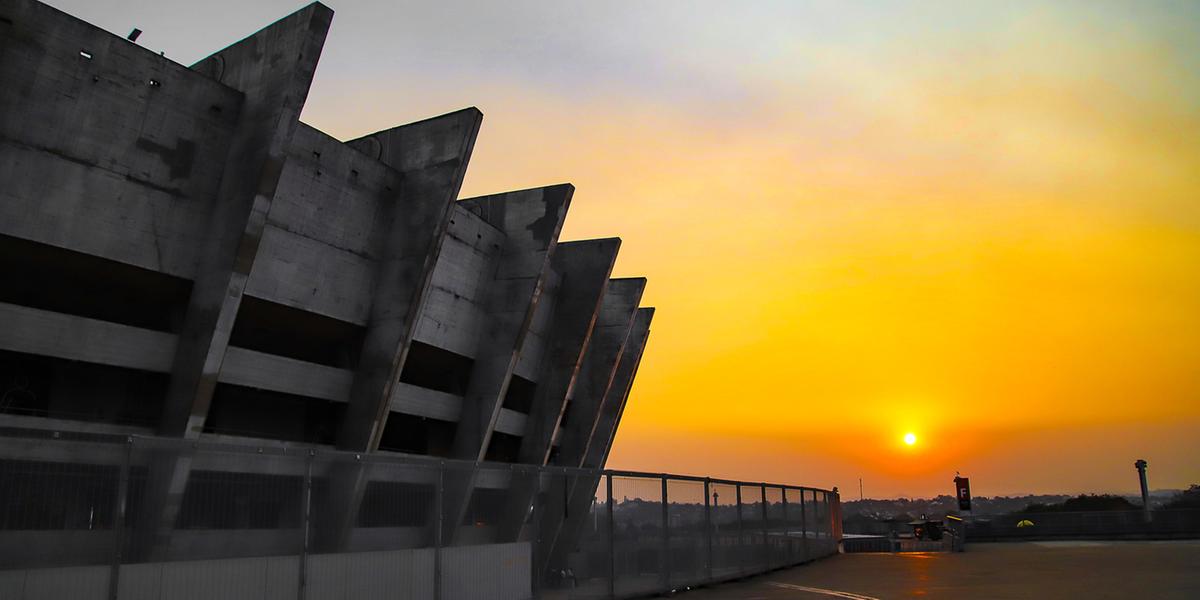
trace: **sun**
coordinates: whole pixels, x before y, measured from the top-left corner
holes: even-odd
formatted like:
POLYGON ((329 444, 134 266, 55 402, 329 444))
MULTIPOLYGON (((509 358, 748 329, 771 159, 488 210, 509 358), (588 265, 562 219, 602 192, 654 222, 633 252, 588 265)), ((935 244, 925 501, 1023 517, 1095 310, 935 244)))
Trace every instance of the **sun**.
POLYGON ((908 432, 903 436, 903 440, 906 445, 911 446, 915 445, 917 440, 917 436, 912 432, 908 432))

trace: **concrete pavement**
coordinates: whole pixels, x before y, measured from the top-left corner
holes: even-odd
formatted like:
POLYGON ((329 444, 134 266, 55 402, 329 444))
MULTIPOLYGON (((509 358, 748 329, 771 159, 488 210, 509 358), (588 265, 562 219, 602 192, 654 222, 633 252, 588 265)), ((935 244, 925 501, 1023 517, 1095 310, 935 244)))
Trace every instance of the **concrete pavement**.
POLYGON ((1200 599, 1200 541, 1142 542, 1088 542, 1042 542, 970 544, 966 553, 848 554, 738 582, 690 592, 681 597, 687 600, 793 600, 836 598, 891 600, 896 598, 967 599, 1091 598, 1100 599, 1150 598, 1159 599, 1200 599))

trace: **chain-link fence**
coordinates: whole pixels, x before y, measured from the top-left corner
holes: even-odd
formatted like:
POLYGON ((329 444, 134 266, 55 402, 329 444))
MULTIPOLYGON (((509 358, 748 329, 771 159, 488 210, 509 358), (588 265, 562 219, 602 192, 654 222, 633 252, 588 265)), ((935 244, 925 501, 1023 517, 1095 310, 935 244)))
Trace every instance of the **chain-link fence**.
POLYGON ((359 454, 275 445, 247 446, 144 437, 54 436, 0 438, 0 598, 68 597, 85 599, 236 598, 324 599, 329 598, 622 598, 667 592, 797 564, 835 553, 839 536, 837 495, 826 490, 670 475, 465 462, 391 454, 359 454))

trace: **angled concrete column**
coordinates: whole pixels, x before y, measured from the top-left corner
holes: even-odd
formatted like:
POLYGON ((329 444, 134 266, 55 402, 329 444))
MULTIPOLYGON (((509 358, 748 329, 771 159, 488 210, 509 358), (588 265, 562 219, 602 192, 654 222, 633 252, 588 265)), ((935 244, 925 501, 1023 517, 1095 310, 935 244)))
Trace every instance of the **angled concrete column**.
POLYGON ((227 156, 217 198, 210 215, 203 249, 197 253, 199 264, 176 353, 160 431, 165 435, 194 438, 201 433, 245 285, 255 258, 268 213, 333 14, 329 7, 313 4, 192 66, 197 70, 244 94, 238 125, 227 156))
POLYGON ((593 435, 590 437, 582 466, 591 469, 604 469, 622 415, 650 333, 650 325, 655 312, 655 308, 638 308, 631 331, 612 383, 604 399, 593 435))
MULTIPOLYGON (((604 467, 614 437, 649 335, 649 326, 654 314, 654 308, 639 308, 636 312, 612 379, 600 407, 597 421, 580 466, 590 469, 599 469, 604 467)), ((546 570, 565 567, 567 557, 577 543, 600 479, 585 477, 572 478, 570 490, 556 490, 565 497, 565 508, 560 512, 548 511, 543 522, 543 545, 548 555, 540 563, 546 570)))
MULTIPOLYGON (((618 238, 561 243, 554 257, 555 270, 563 276, 563 283, 559 292, 534 395, 518 457, 520 464, 545 465, 552 450, 552 439, 576 384, 601 306, 620 245, 618 238)), ((538 490, 537 478, 514 475, 505 509, 497 531, 497 541, 516 540, 524 523, 530 502, 538 490)))
POLYGON ((560 426, 563 431, 557 454, 552 463, 559 466, 582 467, 588 441, 597 427, 602 403, 614 381, 619 361, 632 329, 634 317, 646 284, 645 278, 623 278, 610 280, 576 385, 570 400, 570 414, 560 426))
POLYGON ((557 301, 547 349, 541 367, 533 402, 522 441, 519 462, 526 464, 545 465, 550 454, 552 438, 576 384, 609 281, 620 245, 618 238, 561 243, 554 258, 555 268, 564 278, 557 301))
MULTIPOLYGON (((455 435, 453 458, 480 462, 485 455, 547 277, 551 267, 551 261, 574 188, 568 184, 461 200, 458 205, 477 215, 505 233, 505 241, 498 253, 486 304, 484 329, 479 340, 455 435)), ((445 484, 445 514, 443 538, 446 543, 451 543, 468 507, 473 486, 474 473, 447 476, 445 484)))
MULTIPOLYGON (((375 281, 370 319, 337 442, 340 449, 366 453, 377 450, 389 412, 390 399, 409 349, 478 131, 483 113, 471 108, 383 131, 348 142, 350 146, 384 162, 399 172, 401 182, 383 216, 383 237, 375 281)), ((367 469, 361 463, 336 471, 328 500, 331 510, 315 527, 316 548, 326 552, 344 549, 354 526, 368 482, 367 469)))
POLYGON ((470 460, 483 460, 510 381, 541 294, 573 190, 569 184, 463 200, 460 205, 481 216, 506 234, 504 245, 500 252, 488 299, 485 330, 479 343, 455 437, 454 458, 470 460))
MULTIPOLYGON (((314 3, 194 65, 193 69, 243 93, 244 97, 209 220, 183 327, 177 343, 160 430, 161 434, 195 439, 201 434, 245 285, 253 265, 267 216, 333 15, 328 7, 314 3)), ((132 551, 136 557, 165 553, 190 473, 190 459, 185 456, 162 455, 149 460, 149 472, 132 551)))
MULTIPOLYGON (((581 467, 588 440, 594 430, 598 419, 602 402, 613 381, 619 360, 631 330, 635 313, 646 283, 645 278, 631 279, 614 279, 609 282, 574 391, 569 399, 569 413, 560 425, 562 441, 551 463, 560 466, 581 467)), ((540 522, 540 548, 544 555, 538 564, 549 565, 546 557, 569 552, 569 546, 557 551, 559 543, 568 541, 560 536, 565 521, 569 524, 584 518, 593 500, 599 477, 556 477, 551 479, 547 497, 552 499, 548 510, 543 511, 540 522)))
POLYGON ((391 390, 397 380, 412 339, 454 204, 461 186, 483 115, 471 107, 461 111, 383 131, 349 142, 350 146, 374 156, 402 173, 403 185, 388 208, 386 231, 378 268, 369 324, 338 441, 340 450, 371 451, 377 449, 386 421, 391 390))

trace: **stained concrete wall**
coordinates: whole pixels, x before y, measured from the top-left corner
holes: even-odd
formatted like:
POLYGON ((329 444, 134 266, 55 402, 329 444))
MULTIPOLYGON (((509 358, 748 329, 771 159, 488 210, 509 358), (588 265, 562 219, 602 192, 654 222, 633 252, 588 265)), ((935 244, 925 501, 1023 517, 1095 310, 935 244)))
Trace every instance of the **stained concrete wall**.
POLYGON ((655 308, 639 308, 636 312, 629 336, 610 385, 601 404, 600 410, 593 433, 589 438, 582 465, 585 468, 602 468, 606 463, 638 369, 650 334, 650 326, 655 312, 655 308))
MULTIPOLYGON (((614 238, 561 244, 553 259, 565 281, 558 297, 558 303, 550 327, 552 344, 541 362, 539 378, 524 436, 521 440, 518 458, 521 463, 543 465, 548 463, 553 439, 580 371, 620 245, 620 240, 614 238)), ((521 477, 515 479, 506 503, 498 534, 498 542, 518 539, 530 503, 540 484, 539 477, 521 477)))
POLYGON ((454 458, 480 460, 484 458, 506 393, 551 269, 551 260, 574 188, 560 185, 459 201, 460 205, 505 233, 504 241, 497 250, 497 257, 486 290, 486 324, 476 342, 475 360, 470 375, 455 439, 454 458))
POLYGON ((486 294, 504 236, 503 232, 464 208, 456 205, 435 271, 427 302, 421 315, 416 335, 417 340, 471 358, 476 356, 486 317, 486 294))
MULTIPOLYGON (((654 308, 639 308, 635 313, 611 378, 599 403, 594 426, 583 451, 581 467, 591 469, 602 468, 605 464, 647 343, 654 312, 654 308)), ((549 569, 562 568, 586 525, 587 508, 594 500, 599 479, 582 477, 560 483, 565 486, 551 491, 565 494, 566 500, 564 514, 549 512, 544 515, 541 525, 547 543, 541 548, 543 552, 540 564, 549 569)))
POLYGON ((192 277, 205 223, 214 203, 226 156, 242 109, 243 95, 234 89, 194 73, 143 48, 35 1, 14 1, 3 4, 5 22, 0 29, 0 136, 0 215, 0 233, 33 240, 184 277, 192 277))
MULTIPOLYGON (((586 366, 592 324, 603 317, 605 289, 617 249, 608 240, 564 243, 562 248, 603 248, 601 268, 577 272, 570 250, 555 258, 573 187, 563 184, 456 201, 482 117, 477 109, 466 109, 343 142, 298 121, 333 14, 315 3, 188 68, 33 0, 6 0, 0 4, 0 207, 0 237, 82 264, 120 265, 130 273, 119 293, 157 297, 162 291, 137 286, 175 286, 183 290, 166 326, 110 321, 103 314, 0 298, 0 357, 43 357, 97 366, 104 373, 151 374, 167 382, 157 422, 121 423, 60 414, 0 413, 0 426, 111 434, 150 433, 263 445, 318 446, 321 442, 269 439, 254 433, 214 429, 208 413, 218 385, 279 396, 297 404, 316 401, 342 406, 336 446, 375 452, 391 418, 421 417, 454 425, 451 456, 483 461, 495 434, 520 438, 519 461, 543 464, 557 442, 577 453, 584 426, 559 427, 578 378, 604 379, 586 366), (242 309, 244 297, 362 337, 337 364, 229 343, 236 324, 258 318, 242 309), (451 353, 470 365, 458 394, 398 381, 414 341, 451 353), (533 392, 529 409, 505 407, 514 378, 533 392)), ((142 501, 166 532, 195 464, 175 461, 154 467, 142 501)), ((447 483, 450 504, 461 515, 475 489, 505 489, 511 482, 466 480, 447 483)), ((349 479, 344 513, 353 515, 370 472, 349 479)), ((274 469, 233 460, 205 467, 258 474, 274 469)), ((601 422, 602 406, 579 401, 580 419, 601 422)), ((78 382, 59 382, 56 396, 89 394, 78 382)), ((348 524, 341 534, 345 544, 371 537, 348 524)), ((162 537, 144 542, 170 554, 178 541, 162 537)), ((493 524, 467 533, 491 539, 499 529, 493 524)), ((106 402, 106 396, 95 390, 79 402, 106 402)), ((450 518, 446 541, 460 533, 450 518)), ((308 324, 297 322, 294 335, 306 335, 308 324)))
POLYGON ((384 204, 392 200, 386 190, 400 188, 403 175, 302 123, 292 141, 275 198, 272 202, 246 291, 253 296, 360 325, 367 323, 371 304, 375 265, 379 259, 382 231, 378 225, 384 204))
MULTIPOLYGON (((423 201, 443 204, 457 192, 478 124, 478 111, 464 111, 342 143, 296 120, 329 21, 328 11, 315 5, 189 69, 35 1, 8 2, 0 73, 24 84, 0 89, 0 172, 5 173, 0 233, 196 281, 179 331, 162 333, 27 306, 13 306, 0 314, 6 323, 3 349, 171 374, 170 400, 165 403, 164 430, 203 434, 207 400, 217 382, 348 403, 356 371, 228 345, 229 330, 238 317, 241 293, 362 328, 372 324, 372 309, 401 303, 417 309, 400 338, 417 340, 475 361, 466 393, 461 399, 407 386, 390 386, 368 410, 376 438, 387 408, 424 407, 413 414, 450 420, 471 414, 470 423, 455 435, 463 442, 457 455, 482 458, 492 431, 523 432, 528 415, 502 408, 508 382, 514 374, 536 384, 542 375, 562 275, 549 263, 571 191, 561 186, 461 201, 419 225, 434 233, 422 251, 428 281, 379 297, 392 207, 423 201), (260 52, 291 52, 300 60, 266 71, 245 62, 260 52), (278 98, 275 85, 293 86, 292 101, 255 107, 254 93, 278 98), (29 328, 33 316, 64 333, 42 337, 29 328), (468 136, 445 135, 444 127, 462 127, 466 115, 468 136), (413 189, 417 171, 426 179, 425 190, 413 189), (176 356, 165 371, 161 363, 170 353, 176 356), (461 140, 451 149, 438 138, 461 140), (254 188, 266 182, 270 195, 254 188)), ((377 360, 391 374, 402 366, 405 343, 386 343, 377 360)))
POLYGON ((399 188, 385 187, 394 196, 379 220, 386 229, 382 237, 369 321, 350 397, 350 403, 339 434, 339 448, 358 451, 378 450, 389 412, 391 391, 396 383, 415 335, 421 311, 429 302, 429 290, 453 214, 453 209, 478 132, 482 115, 475 108, 377 133, 370 137, 379 148, 381 158, 402 175, 399 188))
POLYGON ((570 416, 561 422, 562 440, 557 456, 551 463, 559 466, 582 467, 588 443, 597 428, 603 401, 616 381, 618 364, 628 344, 634 324, 634 318, 647 281, 641 277, 610 280, 577 382, 569 399, 570 416))
MULTIPOLYGON (((562 441, 550 463, 558 466, 583 467, 588 442, 599 425, 604 400, 617 379, 618 365, 627 346, 638 344, 639 339, 630 340, 634 325, 634 317, 647 281, 640 279, 615 279, 609 282, 576 385, 568 402, 569 416, 564 417, 559 429, 562 441)), ((548 498, 566 498, 563 511, 544 511, 539 525, 543 544, 539 547, 543 554, 542 564, 549 568, 562 568, 561 562, 575 545, 579 531, 594 499, 599 478, 584 477, 574 478, 560 477, 551 480, 548 498), (558 564, 554 564, 548 557, 557 557, 558 564)), ((640 349, 630 348, 631 353, 640 349)))

